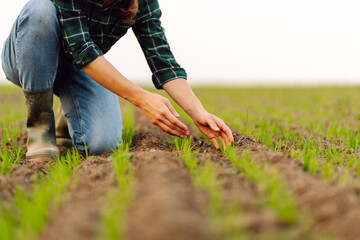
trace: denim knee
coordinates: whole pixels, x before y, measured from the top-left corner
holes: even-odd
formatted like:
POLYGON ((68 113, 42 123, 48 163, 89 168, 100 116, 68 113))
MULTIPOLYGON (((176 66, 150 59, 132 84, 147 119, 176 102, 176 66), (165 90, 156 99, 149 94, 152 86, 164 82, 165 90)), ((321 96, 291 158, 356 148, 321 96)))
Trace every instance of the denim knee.
POLYGON ((59 25, 57 15, 57 11, 55 5, 51 1, 47 0, 30 0, 25 6, 22 11, 20 15, 19 22, 19 28, 21 25, 28 24, 29 28, 26 29, 40 42, 50 34, 54 29, 57 31, 59 30, 57 25, 59 25))
POLYGON ((16 69, 20 83, 23 89, 29 91, 39 91, 53 86, 59 67, 60 54, 61 44, 60 40, 61 32, 56 9, 53 3, 48 0, 30 0, 24 7, 21 12, 16 23, 16 33, 11 35, 12 42, 11 46, 16 46, 14 47, 15 56, 12 60, 16 59, 16 63, 11 68, 16 69))
POLYGON ((85 152, 85 148, 84 144, 85 142, 87 150, 90 155, 107 153, 111 153, 113 151, 111 150, 116 150, 120 144, 122 140, 122 129, 119 129, 119 131, 116 131, 116 130, 111 133, 107 133, 95 135, 89 135, 85 136, 84 141, 84 142, 79 143, 81 142, 76 143, 77 141, 75 140, 75 146, 80 150, 85 152))

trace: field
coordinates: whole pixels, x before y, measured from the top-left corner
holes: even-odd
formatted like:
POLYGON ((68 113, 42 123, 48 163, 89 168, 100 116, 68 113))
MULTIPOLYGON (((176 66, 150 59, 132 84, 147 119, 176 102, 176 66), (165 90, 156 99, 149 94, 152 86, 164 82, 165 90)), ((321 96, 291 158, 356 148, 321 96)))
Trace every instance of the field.
MULTIPOLYGON (((199 133, 186 115, 177 107, 185 122, 191 130, 192 136, 186 139, 174 138, 153 127, 140 110, 121 102, 125 125, 124 140, 119 149, 110 154, 91 156, 79 152, 75 149, 62 149, 62 156, 55 165, 29 162, 25 160, 26 144, 25 110, 22 93, 18 88, 1 86, 0 94, 0 240, 17 239, 25 240, 86 239, 102 240, 113 239, 146 240, 259 239, 360 239, 360 158, 360 123, 360 88, 199 88, 193 89, 207 110, 219 116, 231 126, 235 140, 233 147, 216 151, 211 142, 199 133)), ((53 106, 55 110, 58 105, 58 99, 53 106)))

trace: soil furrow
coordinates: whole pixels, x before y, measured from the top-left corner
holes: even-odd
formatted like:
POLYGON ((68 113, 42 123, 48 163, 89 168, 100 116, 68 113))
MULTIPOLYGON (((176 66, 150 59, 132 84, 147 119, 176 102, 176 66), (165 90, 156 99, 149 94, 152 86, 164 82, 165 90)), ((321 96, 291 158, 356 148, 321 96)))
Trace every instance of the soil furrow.
POLYGON ((220 154, 200 153, 197 158, 198 164, 203 165, 208 160, 210 160, 216 164, 217 168, 217 177, 220 184, 225 205, 224 207, 230 206, 235 204, 241 206, 241 212, 239 212, 239 217, 241 217, 239 228, 243 228, 246 232, 254 237, 272 236, 283 231, 287 231, 289 237, 290 231, 291 229, 294 234, 298 234, 299 228, 291 226, 283 222, 270 210, 259 206, 259 199, 258 192, 255 186, 248 181, 243 173, 236 170, 232 165, 232 163, 220 154))
POLYGON ((360 228, 357 227, 357 224, 360 220, 360 206, 356 192, 348 185, 333 181, 322 179, 316 176, 311 175, 303 170, 303 166, 297 161, 284 154, 271 150, 251 138, 235 132, 235 142, 239 149, 240 154, 246 149, 251 150, 253 160, 265 164, 269 164, 271 168, 282 176, 296 197, 299 208, 308 212, 313 216, 315 228, 326 233, 336 234, 343 239, 360 239, 360 228))
POLYGON ((11 173, 6 175, 0 175, 0 200, 8 199, 9 200, 13 198, 17 185, 21 186, 26 191, 31 191, 35 178, 40 174, 46 175, 47 170, 46 163, 35 163, 29 162, 24 159, 20 159, 20 164, 15 166, 11 173))
POLYGON ((212 239, 210 223, 203 214, 197 200, 197 193, 192 184, 190 175, 185 166, 177 157, 175 152, 170 149, 167 142, 170 136, 158 129, 151 124, 140 110, 137 108, 134 114, 135 118, 135 123, 139 129, 134 135, 131 150, 134 155, 132 161, 135 166, 134 175, 138 181, 138 189, 133 203, 131 208, 127 225, 127 234, 128 238, 133 240, 170 239, 178 240, 189 239, 212 239))
POLYGON ((138 181, 138 190, 130 211, 127 227, 127 234, 130 240, 141 240, 145 239, 150 240, 166 239, 181 240, 185 239, 190 240, 212 239, 210 229, 210 225, 205 217, 202 213, 196 199, 194 189, 191 182, 190 176, 184 165, 178 161, 176 154, 162 151, 157 151, 153 153, 145 152, 138 152, 134 153, 133 162, 136 167, 134 174, 138 181))
POLYGON ((41 239, 52 240, 61 240, 65 239, 70 240, 87 240, 95 237, 95 235, 101 220, 101 212, 106 202, 107 191, 115 188, 117 184, 116 180, 116 176, 111 163, 107 158, 100 156, 93 156, 81 163, 79 167, 79 175, 74 174, 74 181, 77 181, 75 186, 72 190, 68 199, 51 218, 46 229, 42 235, 41 239))
MULTIPOLYGON (((150 123, 139 109, 135 113, 135 123, 141 128, 135 134, 133 141, 134 162, 140 168, 136 170, 136 175, 140 180, 139 194, 144 194, 143 200, 134 200, 138 201, 133 208, 133 214, 137 214, 137 220, 132 217, 130 223, 133 228, 136 221, 139 221, 146 225, 153 224, 153 217, 159 214, 165 216, 159 216, 160 219, 166 218, 168 210, 164 211, 159 209, 149 212, 149 210, 154 203, 144 203, 147 198, 153 198, 160 199, 166 194, 166 200, 165 207, 169 207, 173 198, 178 199, 182 199, 174 190, 179 185, 179 181, 190 181, 187 171, 184 165, 179 159, 175 157, 175 150, 168 147, 167 140, 172 138, 150 124, 150 123), (175 167, 180 161, 181 171, 184 171, 184 176, 185 180, 178 176, 174 170, 170 171, 167 168, 175 167), (165 180, 165 174, 174 174, 174 176, 167 176, 178 180, 165 180), (141 181, 149 181, 143 187, 141 181), (141 209, 135 209, 135 206, 142 206, 141 209), (168 195, 163 191, 171 191, 168 195), (156 176, 158 171, 161 176, 156 176), (173 151, 167 154, 165 151, 173 151), (148 174, 143 172, 148 170, 148 174), (170 166, 161 166, 165 164, 170 166)), ((254 236, 265 236, 268 234, 275 234, 281 231, 286 231, 290 233, 287 225, 279 220, 273 212, 258 205, 258 194, 256 188, 248 182, 242 173, 235 170, 231 162, 227 159, 208 142, 203 140, 198 136, 197 131, 193 126, 188 126, 193 134, 193 142, 198 148, 200 152, 197 158, 198 163, 202 165, 210 158, 218 167, 217 175, 221 186, 225 203, 240 204, 243 208, 241 213, 239 213, 242 218, 239 227, 243 227, 246 231, 254 236)), ((199 204, 203 206, 207 205, 209 200, 206 192, 201 189, 197 189, 196 195, 190 196, 199 204)), ((131 229, 132 234, 137 234, 132 239, 143 239, 148 230, 131 229)), ((161 239, 157 234, 155 225, 151 225, 150 229, 156 233, 148 233, 153 234, 154 238, 161 239)), ((298 234, 298 229, 292 228, 294 234, 298 234)), ((172 212, 167 218, 172 219, 171 214, 179 215, 172 212)), ((182 235, 178 239, 187 239, 182 235)), ((190 229, 198 226, 195 223, 190 229)), ((164 236, 170 232, 166 232, 164 236)))

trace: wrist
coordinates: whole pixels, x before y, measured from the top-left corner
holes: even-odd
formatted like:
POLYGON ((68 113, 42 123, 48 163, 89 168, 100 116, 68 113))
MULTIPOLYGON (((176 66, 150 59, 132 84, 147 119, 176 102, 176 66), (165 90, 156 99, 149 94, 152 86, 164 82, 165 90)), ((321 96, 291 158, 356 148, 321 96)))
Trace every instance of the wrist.
POLYGON ((184 108, 184 111, 193 119, 197 117, 199 113, 201 113, 207 110, 205 110, 205 109, 200 102, 199 103, 190 105, 189 107, 184 108))
POLYGON ((131 88, 131 89, 124 97, 124 99, 128 101, 134 105, 135 106, 141 108, 146 100, 145 100, 148 96, 151 93, 147 91, 135 85, 133 85, 137 87, 131 88))

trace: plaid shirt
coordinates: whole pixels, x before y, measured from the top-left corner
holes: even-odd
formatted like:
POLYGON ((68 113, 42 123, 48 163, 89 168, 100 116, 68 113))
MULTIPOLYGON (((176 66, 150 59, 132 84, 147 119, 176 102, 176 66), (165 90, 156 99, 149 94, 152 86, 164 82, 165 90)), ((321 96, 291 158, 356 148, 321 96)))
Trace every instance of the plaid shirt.
POLYGON ((163 84, 177 78, 187 78, 186 72, 176 61, 171 51, 160 22, 161 12, 159 7, 158 0, 139 0, 139 10, 136 16, 136 21, 134 25, 124 24, 119 16, 119 8, 126 2, 123 0, 116 0, 108 8, 102 9, 103 0, 87 0, 85 7, 83 10, 77 0, 51 0, 57 8, 58 16, 62 31, 62 40, 64 51, 74 64, 81 68, 98 57, 104 54, 131 28, 136 36, 146 58, 148 64, 153 74, 152 79, 156 88, 161 89, 163 84))

